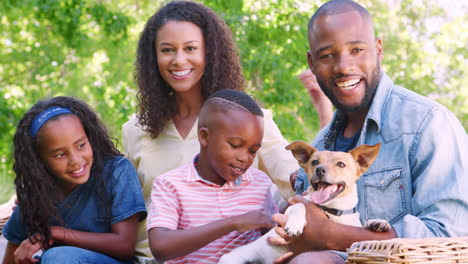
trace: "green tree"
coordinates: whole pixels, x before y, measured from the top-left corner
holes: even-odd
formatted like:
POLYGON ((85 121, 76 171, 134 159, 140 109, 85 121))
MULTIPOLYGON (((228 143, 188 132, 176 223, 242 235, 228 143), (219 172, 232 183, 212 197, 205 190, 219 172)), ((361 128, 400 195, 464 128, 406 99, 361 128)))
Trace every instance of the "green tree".
POLYGON ((129 44, 128 30, 134 21, 131 17, 117 11, 118 7, 93 1, 71 0, 14 0, 0 2, 2 12, 0 33, 0 48, 2 52, 0 59, 0 138, 0 191, 7 194, 2 198, 6 200, 12 190, 12 139, 16 124, 23 114, 39 99, 61 95, 70 95, 82 98, 93 106, 104 120, 113 120, 106 123, 112 131, 118 131, 130 112, 134 112, 131 103, 135 96, 132 79, 132 55, 126 49, 133 50, 133 44, 129 44))

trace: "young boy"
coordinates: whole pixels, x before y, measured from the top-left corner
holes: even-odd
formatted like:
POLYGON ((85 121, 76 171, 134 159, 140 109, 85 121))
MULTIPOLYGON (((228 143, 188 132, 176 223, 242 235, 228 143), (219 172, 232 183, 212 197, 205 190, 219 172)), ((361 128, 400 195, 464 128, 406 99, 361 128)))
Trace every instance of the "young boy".
POLYGON ((200 112, 198 124, 198 137, 201 151, 192 163, 166 173, 155 179, 151 196, 152 202, 147 223, 148 236, 151 250, 156 259, 168 263, 217 263, 220 257, 238 246, 249 243, 261 236, 259 229, 273 227, 270 216, 277 211, 269 191, 272 183, 265 173, 250 167, 262 142, 263 132, 263 112, 252 98, 243 92, 225 89, 215 92, 206 100, 200 112))

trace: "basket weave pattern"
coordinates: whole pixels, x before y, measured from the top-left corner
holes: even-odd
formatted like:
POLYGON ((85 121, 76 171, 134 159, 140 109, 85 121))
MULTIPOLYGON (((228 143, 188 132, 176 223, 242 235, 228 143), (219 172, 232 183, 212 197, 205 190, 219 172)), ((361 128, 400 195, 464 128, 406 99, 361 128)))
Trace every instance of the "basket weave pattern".
POLYGON ((419 263, 445 264, 450 263, 468 263, 468 237, 457 237, 445 238, 431 238, 421 239, 401 238, 379 241, 363 241, 354 243, 347 250, 349 264, 371 264, 394 263, 400 264, 419 263))

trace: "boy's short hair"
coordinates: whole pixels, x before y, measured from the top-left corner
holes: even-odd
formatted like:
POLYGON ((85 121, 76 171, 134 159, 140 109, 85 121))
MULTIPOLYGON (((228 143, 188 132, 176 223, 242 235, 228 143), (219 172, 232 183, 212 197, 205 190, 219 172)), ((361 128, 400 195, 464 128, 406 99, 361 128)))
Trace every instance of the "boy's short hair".
POLYGON ((209 96, 203 106, 215 105, 220 106, 225 110, 234 109, 247 111, 255 115, 263 117, 263 112, 254 99, 250 96, 242 91, 230 89, 224 89, 215 92, 209 96))

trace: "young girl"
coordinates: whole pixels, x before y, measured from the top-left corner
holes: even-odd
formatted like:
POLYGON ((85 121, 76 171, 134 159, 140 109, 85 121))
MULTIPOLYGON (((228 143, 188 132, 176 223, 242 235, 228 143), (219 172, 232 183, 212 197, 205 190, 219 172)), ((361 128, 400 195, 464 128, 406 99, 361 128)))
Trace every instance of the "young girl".
POLYGON ((42 256, 41 263, 129 263, 135 248, 137 224, 147 216, 137 172, 115 147, 105 127, 88 105, 70 97, 57 97, 47 101, 41 101, 32 107, 19 122, 14 139, 14 170, 16 174, 15 182, 19 205, 2 231, 8 242, 3 263, 34 263, 33 254, 42 248, 46 250, 42 256))

